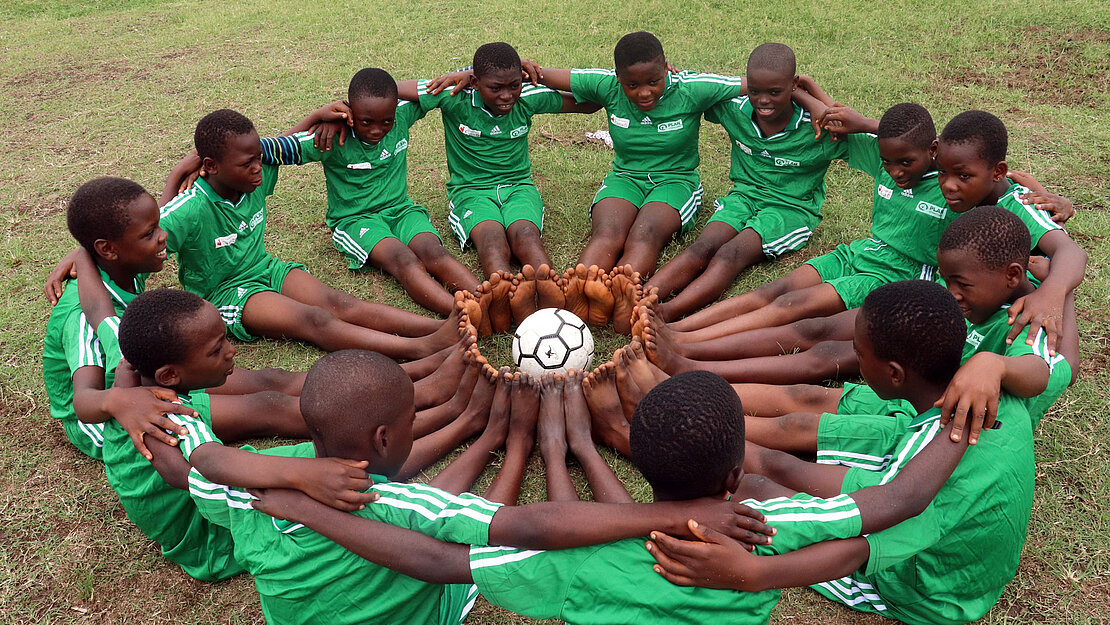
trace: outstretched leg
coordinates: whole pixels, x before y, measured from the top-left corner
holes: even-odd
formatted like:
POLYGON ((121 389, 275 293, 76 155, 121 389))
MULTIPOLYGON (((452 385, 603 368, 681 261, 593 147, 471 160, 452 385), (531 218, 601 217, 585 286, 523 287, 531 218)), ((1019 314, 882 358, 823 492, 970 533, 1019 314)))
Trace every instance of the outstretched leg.
POLYGON ((591 209, 592 232, 590 240, 580 255, 578 263, 586 267, 595 265, 607 271, 613 267, 624 249, 628 234, 638 215, 637 207, 625 199, 614 197, 608 197, 597 202, 591 209))
POLYGON ((449 293, 429 274, 427 269, 412 249, 392 237, 386 237, 376 244, 369 255, 369 263, 385 271, 397 279, 406 293, 422 306, 441 315, 449 314, 454 305, 453 295, 449 293))
POLYGON ((440 328, 438 320, 383 304, 361 300, 349 294, 325 285, 317 279, 301 269, 293 269, 286 277, 281 288, 281 294, 302 303, 323 308, 337 318, 348 323, 384 332, 402 336, 417 337, 436 332, 440 328))
POLYGON ((659 311, 665 320, 676 319, 713 302, 730 287, 734 279, 746 268, 762 260, 764 256, 761 237, 752 229, 746 228, 722 246, 713 256, 704 271, 677 294, 673 299, 660 305, 659 311))
POLYGON ((547 374, 541 378, 541 401, 538 426, 540 450, 546 467, 545 476, 547 491, 547 500, 552 501, 573 501, 578 499, 577 492, 566 468, 566 457, 568 446, 566 438, 563 389, 564 381, 563 376, 547 374))
POLYGON ((617 262, 617 266, 631 265, 634 270, 644 276, 654 274, 661 250, 672 240, 682 227, 681 218, 677 209, 663 202, 648 202, 641 208, 626 238, 623 253, 617 262))
POLYGON ((487 279, 502 271, 510 272, 512 253, 505 229, 499 221, 488 219, 475 225, 470 231, 469 238, 478 251, 479 263, 483 272, 487 279))
POLYGON ((673 323, 673 329, 685 332, 703 328, 736 316, 747 313, 770 303, 785 293, 822 283, 820 275, 813 266, 805 264, 793 270, 783 277, 761 286, 752 291, 735 296, 709 306, 673 323))
POLYGON ((693 244, 688 247, 660 268, 658 272, 647 281, 645 288, 655 287, 660 298, 665 298, 682 289, 700 275, 720 248, 737 235, 737 231, 731 226, 719 221, 707 223, 693 244))
POLYGON ((299 408, 299 398, 274 391, 266 391, 241 395, 209 395, 213 431, 222 441, 229 442, 264 436, 278 436, 298 438, 307 438, 309 434, 299 408))
POLYGON ((425 232, 417 235, 411 239, 408 245, 430 273, 438 280, 446 286, 447 290, 453 293, 462 290, 473 290, 481 282, 470 270, 447 251, 435 234, 425 232))
POLYGON ((512 255, 522 264, 527 264, 537 267, 544 264, 551 265, 552 261, 543 244, 539 228, 533 223, 526 219, 518 219, 509 225, 506 232, 512 255))
POLYGON ((608 464, 598 453, 591 435, 591 421, 589 409, 583 391, 583 380, 586 373, 578 369, 567 372, 564 384, 564 395, 567 444, 583 468, 596 501, 607 503, 632 503, 633 499, 608 464))

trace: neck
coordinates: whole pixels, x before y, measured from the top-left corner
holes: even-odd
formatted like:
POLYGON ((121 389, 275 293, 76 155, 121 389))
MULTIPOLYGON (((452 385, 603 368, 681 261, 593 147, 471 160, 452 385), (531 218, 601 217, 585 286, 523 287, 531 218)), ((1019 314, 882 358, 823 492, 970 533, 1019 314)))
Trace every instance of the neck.
POLYGON ((908 384, 902 398, 910 402, 914 407, 916 412, 919 414, 923 413, 933 408, 936 401, 943 396, 948 385, 931 383, 918 378, 908 384))
POLYGON ((1014 302, 1018 299, 1033 292, 1035 288, 1029 280, 1027 275, 1023 273, 1022 277, 1019 283, 1011 293, 1007 301, 1012 304, 1014 302))
POLYGON ((1004 177, 999 183, 995 183, 989 195, 976 205, 979 206, 987 206, 996 205, 999 199, 1006 191, 1010 186, 1010 182, 1004 177))
POLYGON ((242 197, 243 193, 232 189, 218 180, 216 179, 209 179, 205 178, 206 182, 214 192, 222 198, 233 203, 238 201, 242 197))
POLYGON ((129 292, 134 292, 134 283, 137 273, 98 256, 95 259, 96 266, 101 269, 108 275, 112 282, 129 292))

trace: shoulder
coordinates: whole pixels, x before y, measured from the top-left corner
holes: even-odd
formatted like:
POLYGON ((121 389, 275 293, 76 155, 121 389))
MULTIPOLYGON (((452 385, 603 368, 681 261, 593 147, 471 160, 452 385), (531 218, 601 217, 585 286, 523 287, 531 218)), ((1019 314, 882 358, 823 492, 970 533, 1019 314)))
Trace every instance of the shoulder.
POLYGON ((696 88, 705 85, 711 85, 716 86, 720 85, 739 88, 744 83, 741 77, 723 75, 712 73, 704 73, 685 70, 673 76, 673 80, 680 84, 692 86, 696 88))
POLYGON ((208 201, 207 195, 195 182, 192 187, 174 197, 166 204, 160 208, 160 219, 165 220, 169 218, 176 222, 186 219, 196 211, 197 207, 201 206, 208 201))

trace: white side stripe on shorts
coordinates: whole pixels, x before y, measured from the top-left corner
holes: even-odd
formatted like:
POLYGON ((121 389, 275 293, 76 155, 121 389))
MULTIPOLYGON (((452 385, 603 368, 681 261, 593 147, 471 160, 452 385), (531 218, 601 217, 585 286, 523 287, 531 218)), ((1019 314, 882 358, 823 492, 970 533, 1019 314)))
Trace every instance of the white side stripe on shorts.
POLYGON ((812 230, 807 227, 802 227, 791 232, 773 241, 763 244, 764 255, 776 257, 788 251, 799 249, 808 241, 812 234, 812 230))
POLYGON ((368 253, 349 233, 337 228, 332 233, 332 237, 333 241, 338 248, 345 251, 358 259, 360 263, 365 264, 368 257, 368 253))
POLYGON ((844 577, 839 579, 821 583, 816 585, 828 592, 835 599, 848 606, 854 606, 864 603, 868 603, 874 609, 881 612, 887 609, 885 603, 876 591, 873 585, 848 577, 844 577))

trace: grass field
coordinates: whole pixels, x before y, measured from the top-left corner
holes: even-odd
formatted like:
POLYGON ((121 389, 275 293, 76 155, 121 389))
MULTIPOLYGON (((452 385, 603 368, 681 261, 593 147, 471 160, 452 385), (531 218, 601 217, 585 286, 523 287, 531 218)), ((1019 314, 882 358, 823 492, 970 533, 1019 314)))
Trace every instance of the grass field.
MULTIPOLYGON (((1078 298, 1083 363, 1078 383, 1066 393, 1036 433, 1037 493, 1027 542, 1017 577, 984 623, 1098 623, 1110 618, 1110 491, 1105 460, 1110 443, 1109 373, 1110 209, 1110 8, 1104 3, 1073 0, 968 2, 811 3, 791 0, 753 5, 712 0, 629 3, 541 0, 526 5, 451 1, 389 9, 389 3, 303 3, 281 0, 230 2, 8 0, 0 4, 0 118, 5 129, 0 148, 0 622, 20 623, 256 623, 262 617, 250 578, 209 585, 188 579, 127 521, 98 464, 76 453, 50 418, 41 376, 42 334, 50 309, 41 292, 42 280, 57 259, 74 245, 64 226, 64 202, 79 184, 98 175, 125 175, 157 193, 171 165, 190 148, 194 122, 212 109, 231 106, 252 117, 262 134, 278 134, 319 104, 344 96, 349 77, 362 66, 379 65, 400 78, 431 77, 467 64, 477 44, 502 39, 544 66, 612 66, 612 45, 627 31, 649 29, 663 40, 670 61, 681 67, 740 75, 752 46, 778 40, 796 49, 800 71, 815 77, 833 96, 874 117, 899 101, 916 101, 928 107, 940 126, 961 110, 980 107, 1001 116, 1010 129, 1010 162, 1074 201, 1079 212, 1068 229, 1091 258, 1078 298)), ((573 262, 589 234, 586 208, 612 154, 582 135, 605 126, 603 116, 539 117, 531 139, 534 176, 548 207, 545 237, 558 265, 573 262)), ((321 280, 367 298, 414 306, 387 275, 348 272, 323 223, 325 191, 319 166, 286 169, 271 200, 268 248, 283 258, 306 263, 321 280)), ((806 250, 775 265, 755 268, 734 286, 735 293, 753 287, 867 231, 871 182, 836 163, 829 172, 825 220, 806 250)), ((445 170, 440 117, 433 114, 413 128, 409 190, 446 234, 445 170)), ((881 623, 832 605, 807 591, 788 591, 771 622, 881 623)), ((240 349, 240 365, 306 369, 320 352, 304 345, 261 340, 240 349)), ((702 133, 702 175, 709 199, 727 191, 728 143, 719 127, 706 126, 702 133)), ((528 621, 480 603, 469 622, 500 623, 528 621)), ((623 460, 612 461, 638 498, 651 497, 640 476, 623 460)), ((544 495, 536 459, 523 491, 528 501, 544 495)), ((169 265, 151 284, 176 286, 175 269, 169 265)), ((463 261, 476 266, 473 251, 463 261)))

